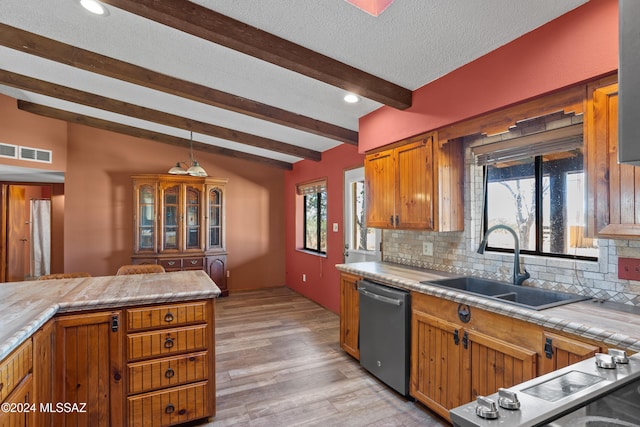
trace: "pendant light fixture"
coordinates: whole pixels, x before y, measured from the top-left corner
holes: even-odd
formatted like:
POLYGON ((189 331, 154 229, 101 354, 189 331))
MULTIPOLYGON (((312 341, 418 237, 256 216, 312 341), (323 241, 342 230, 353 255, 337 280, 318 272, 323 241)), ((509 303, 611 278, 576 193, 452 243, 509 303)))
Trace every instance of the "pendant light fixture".
POLYGON ((193 153, 193 133, 194 132, 190 131, 190 159, 188 163, 179 161, 175 163, 177 164, 169 170, 168 173, 174 175, 188 175, 192 176, 205 177, 209 175, 206 172, 199 164, 194 158, 193 153))

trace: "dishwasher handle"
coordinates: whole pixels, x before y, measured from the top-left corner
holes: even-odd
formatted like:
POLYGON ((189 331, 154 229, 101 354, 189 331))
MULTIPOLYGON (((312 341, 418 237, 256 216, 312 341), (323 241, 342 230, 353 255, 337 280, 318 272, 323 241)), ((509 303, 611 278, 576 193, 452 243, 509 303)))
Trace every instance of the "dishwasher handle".
POLYGON ((402 306, 402 300, 392 298, 380 295, 370 292, 363 288, 359 288, 359 292, 363 295, 381 302, 398 306, 402 306))

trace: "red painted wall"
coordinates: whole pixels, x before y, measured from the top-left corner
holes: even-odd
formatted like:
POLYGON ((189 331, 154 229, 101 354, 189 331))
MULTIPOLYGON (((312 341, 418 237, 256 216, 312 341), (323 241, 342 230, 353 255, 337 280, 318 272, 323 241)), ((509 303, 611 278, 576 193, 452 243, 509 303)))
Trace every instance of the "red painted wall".
POLYGON ((306 160, 296 163, 292 171, 285 173, 285 207, 286 229, 285 241, 286 249, 286 282, 287 286, 334 312, 339 313, 339 273, 335 265, 343 262, 343 192, 344 171, 363 165, 364 156, 358 153, 356 147, 344 144, 323 153, 320 163, 306 160), (296 244, 296 214, 296 197, 296 184, 322 178, 327 178, 328 235, 327 240, 327 256, 323 257, 299 251, 296 244), (332 232, 332 223, 339 223, 339 232, 332 232), (306 275, 306 282, 302 281, 302 274, 306 275))
POLYGON ((383 107, 361 118, 359 125, 359 151, 364 152, 409 137, 557 90, 617 70, 618 66, 618 0, 593 0, 551 22, 415 91, 413 95, 413 107, 404 111, 383 107))

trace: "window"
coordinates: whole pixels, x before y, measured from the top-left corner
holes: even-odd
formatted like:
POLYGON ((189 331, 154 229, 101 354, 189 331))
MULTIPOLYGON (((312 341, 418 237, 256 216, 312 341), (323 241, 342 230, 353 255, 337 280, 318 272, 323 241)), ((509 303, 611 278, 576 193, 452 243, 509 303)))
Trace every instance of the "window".
MULTIPOLYGON (((585 237, 585 178, 581 135, 553 140, 554 132, 550 131, 539 134, 543 141, 533 142, 530 136, 509 141, 508 145, 502 143, 504 150, 499 153, 490 147, 501 143, 487 145, 479 150, 474 149, 475 153, 492 150, 491 156, 485 153, 477 157, 478 164, 484 164, 485 184, 484 218, 485 230, 497 224, 505 225, 513 229, 519 237, 521 252, 538 255, 595 260, 598 254, 597 240, 585 237)), ((497 230, 489 236, 488 250, 513 251, 514 245, 512 236, 507 231, 497 230)))
POLYGON ((303 249, 315 252, 322 254, 326 254, 327 248, 327 203, 326 180, 297 185, 297 193, 303 196, 303 249))

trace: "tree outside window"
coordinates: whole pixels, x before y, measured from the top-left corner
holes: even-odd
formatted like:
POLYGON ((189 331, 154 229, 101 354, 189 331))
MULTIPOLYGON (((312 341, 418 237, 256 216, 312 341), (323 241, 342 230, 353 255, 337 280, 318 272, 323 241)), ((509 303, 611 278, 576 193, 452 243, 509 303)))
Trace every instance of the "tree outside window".
POLYGON ((327 245, 327 194, 325 190, 320 192, 304 194, 304 249, 324 254, 326 253, 327 245))

